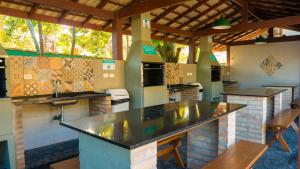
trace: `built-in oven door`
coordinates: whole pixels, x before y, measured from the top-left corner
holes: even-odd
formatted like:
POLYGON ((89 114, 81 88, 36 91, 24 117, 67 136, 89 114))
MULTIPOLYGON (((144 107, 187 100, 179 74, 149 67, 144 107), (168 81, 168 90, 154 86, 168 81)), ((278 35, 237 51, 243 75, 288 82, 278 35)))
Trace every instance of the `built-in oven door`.
POLYGON ((143 63, 143 85, 144 87, 153 86, 159 86, 164 85, 164 64, 162 63, 143 63))

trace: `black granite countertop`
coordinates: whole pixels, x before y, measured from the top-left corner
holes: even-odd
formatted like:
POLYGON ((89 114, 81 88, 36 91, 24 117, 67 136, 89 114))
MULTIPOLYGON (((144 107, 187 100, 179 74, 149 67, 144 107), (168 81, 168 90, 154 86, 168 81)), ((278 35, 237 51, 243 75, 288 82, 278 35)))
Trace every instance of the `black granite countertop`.
POLYGON ((228 85, 237 84, 239 82, 235 81, 222 81, 223 85, 228 85))
POLYGON ((28 96, 14 97, 12 98, 12 102, 18 104, 44 104, 53 102, 58 101, 70 100, 75 99, 82 99, 94 97, 103 97, 110 96, 110 95, 105 93, 89 92, 76 92, 72 93, 61 93, 60 92, 59 97, 55 97, 53 94, 45 95, 28 96))
POLYGON ((271 84, 263 85, 263 87, 284 87, 291 88, 295 88, 299 86, 299 84, 293 83, 275 83, 271 84))
POLYGON ((186 84, 173 84, 171 85, 166 86, 168 87, 168 90, 179 91, 190 88, 200 87, 198 85, 186 84))
POLYGON ((283 92, 287 90, 288 89, 276 89, 260 88, 249 88, 247 89, 231 90, 225 92, 220 94, 227 95, 233 95, 246 96, 263 97, 271 97, 278 94, 283 92))
POLYGON ((151 142, 158 141, 170 136, 186 131, 200 125, 216 120, 220 117, 247 106, 240 104, 232 104, 220 102, 221 103, 213 103, 197 101, 189 101, 187 102, 178 102, 131 110, 123 112, 105 114, 83 118, 77 121, 60 123, 62 125, 97 138, 128 149, 133 149, 142 146, 151 142))

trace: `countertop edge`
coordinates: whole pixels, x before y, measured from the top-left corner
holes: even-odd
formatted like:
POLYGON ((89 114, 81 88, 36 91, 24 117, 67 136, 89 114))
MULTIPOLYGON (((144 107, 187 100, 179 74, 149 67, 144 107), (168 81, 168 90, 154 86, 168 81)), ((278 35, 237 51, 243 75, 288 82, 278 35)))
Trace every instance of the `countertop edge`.
POLYGON ((136 144, 131 146, 129 146, 115 142, 114 142, 103 137, 97 136, 99 135, 92 134, 88 132, 72 126, 67 124, 68 123, 60 122, 60 125, 64 126, 90 136, 110 143, 123 148, 130 150, 143 146, 152 142, 158 141, 163 139, 164 138, 168 138, 169 136, 184 132, 185 132, 194 128, 208 123, 216 120, 231 113, 246 107, 248 106, 245 104, 238 104, 241 105, 241 106, 232 110, 228 112, 227 113, 215 118, 209 119, 205 121, 200 123, 196 123, 190 126, 188 126, 179 130, 175 130, 169 133, 165 134, 162 135, 152 139, 150 139, 141 143, 136 144))

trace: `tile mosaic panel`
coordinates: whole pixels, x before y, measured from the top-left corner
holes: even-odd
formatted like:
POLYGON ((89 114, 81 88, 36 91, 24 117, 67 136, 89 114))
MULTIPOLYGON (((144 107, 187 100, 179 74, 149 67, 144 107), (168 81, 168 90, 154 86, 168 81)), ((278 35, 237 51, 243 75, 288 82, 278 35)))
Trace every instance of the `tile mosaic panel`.
POLYGON ((23 57, 10 57, 9 60, 9 79, 10 85, 9 83, 10 91, 10 95, 13 96, 23 96, 24 94, 24 86, 23 73, 24 75, 23 68, 23 57))
POLYGON ((263 71, 270 76, 271 76, 277 72, 283 65, 282 64, 278 59, 271 55, 270 55, 266 57, 259 66, 260 66, 263 71))
POLYGON ((179 68, 179 64, 173 63, 165 63, 166 80, 166 83, 169 84, 178 84, 180 83, 180 79, 179 75, 180 73, 179 68))
POLYGON ((35 95, 50 94, 57 90, 61 92, 72 92, 93 91, 93 61, 89 59, 75 58, 59 58, 37 57, 10 57, 10 68, 11 96, 30 96, 35 95), (57 89, 56 88, 56 81, 58 81, 57 89))

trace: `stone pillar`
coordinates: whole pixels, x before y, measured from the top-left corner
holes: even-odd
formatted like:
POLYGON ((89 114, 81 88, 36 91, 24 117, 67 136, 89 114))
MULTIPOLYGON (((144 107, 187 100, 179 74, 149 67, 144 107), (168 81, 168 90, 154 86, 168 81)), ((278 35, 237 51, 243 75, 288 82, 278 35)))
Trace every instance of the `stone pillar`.
POLYGON ((266 124, 267 114, 269 114, 273 111, 268 108, 268 99, 267 97, 256 97, 242 96, 238 96, 228 95, 227 98, 227 102, 230 103, 247 104, 247 107, 237 111, 236 122, 236 141, 241 140, 246 140, 258 143, 265 144, 266 142, 266 124))
POLYGON ((107 113, 112 112, 111 101, 111 96, 108 96, 104 97, 98 97, 90 98, 89 101, 89 112, 90 116, 99 114, 103 113, 107 113))
POLYGON ((291 104, 293 100, 293 88, 291 87, 268 87, 266 88, 277 89, 287 89, 286 91, 275 96, 275 114, 283 109, 287 109, 291 108, 291 104))
POLYGON ((195 128, 188 132, 187 155, 187 167, 190 169, 198 169, 204 166, 212 160, 214 159, 221 153, 233 144, 235 143, 236 113, 237 112, 233 112, 228 115, 223 117, 222 117, 217 121, 211 122, 207 124, 199 126, 200 127, 195 128))
POLYGON ((156 169, 157 161, 157 142, 153 142, 138 148, 130 150, 121 147, 101 140, 91 136, 81 133, 80 132, 79 141, 79 146, 80 156, 79 154, 80 162, 80 169, 95 169, 106 168, 109 166, 110 169, 156 169))

